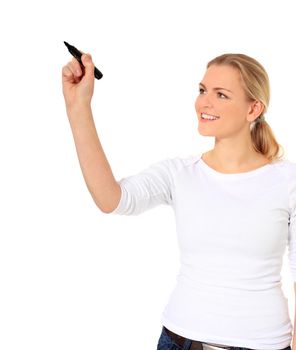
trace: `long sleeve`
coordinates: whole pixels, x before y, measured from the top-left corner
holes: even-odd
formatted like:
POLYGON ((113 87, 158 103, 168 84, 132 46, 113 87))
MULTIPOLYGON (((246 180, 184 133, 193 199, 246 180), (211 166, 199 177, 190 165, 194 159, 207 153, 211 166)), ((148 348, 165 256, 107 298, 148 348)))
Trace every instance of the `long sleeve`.
POLYGON ((138 215, 143 212, 162 204, 167 205, 172 205, 173 202, 172 193, 173 180, 172 175, 172 160, 168 158, 152 164, 142 171, 137 174, 122 178, 119 182, 121 189, 121 197, 116 209, 109 214, 132 215, 138 215))

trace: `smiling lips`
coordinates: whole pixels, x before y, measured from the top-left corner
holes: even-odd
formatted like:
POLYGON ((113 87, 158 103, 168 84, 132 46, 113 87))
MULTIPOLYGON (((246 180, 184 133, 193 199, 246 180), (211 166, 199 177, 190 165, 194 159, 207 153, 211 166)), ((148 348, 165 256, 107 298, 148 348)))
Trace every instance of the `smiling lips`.
POLYGON ((204 120, 209 120, 213 121, 211 120, 216 120, 220 118, 220 117, 207 114, 203 113, 201 115, 201 119, 204 120))

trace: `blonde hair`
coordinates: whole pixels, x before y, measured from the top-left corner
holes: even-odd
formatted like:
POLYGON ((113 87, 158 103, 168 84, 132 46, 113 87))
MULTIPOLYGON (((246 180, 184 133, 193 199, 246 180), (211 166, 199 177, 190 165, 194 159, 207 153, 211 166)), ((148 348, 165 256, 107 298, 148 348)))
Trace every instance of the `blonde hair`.
POLYGON ((264 115, 268 108, 270 97, 270 87, 268 74, 262 65, 258 61, 253 58, 243 54, 237 54, 227 53, 216 57, 207 63, 207 69, 212 65, 228 65, 234 67, 239 71, 244 91, 245 91, 247 99, 251 101, 260 100, 264 106, 264 108, 261 114, 255 121, 251 123, 250 131, 253 144, 255 150, 261 153, 268 158, 270 162, 281 159, 284 154, 284 149, 277 141, 271 128, 265 119, 264 115))

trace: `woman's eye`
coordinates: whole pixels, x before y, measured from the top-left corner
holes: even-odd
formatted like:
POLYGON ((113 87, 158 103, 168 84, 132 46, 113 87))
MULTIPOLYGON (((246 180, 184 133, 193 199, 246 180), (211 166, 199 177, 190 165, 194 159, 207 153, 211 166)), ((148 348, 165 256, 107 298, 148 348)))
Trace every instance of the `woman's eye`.
MULTIPOLYGON (((225 98, 226 100, 227 96, 222 93, 218 92, 219 97, 220 96, 223 96, 223 100, 225 98)), ((201 93, 205 91, 204 90, 203 88, 199 88, 199 92, 201 93)))
POLYGON ((221 95, 225 97, 223 98, 228 98, 222 93, 218 92, 219 95, 221 96, 221 95))

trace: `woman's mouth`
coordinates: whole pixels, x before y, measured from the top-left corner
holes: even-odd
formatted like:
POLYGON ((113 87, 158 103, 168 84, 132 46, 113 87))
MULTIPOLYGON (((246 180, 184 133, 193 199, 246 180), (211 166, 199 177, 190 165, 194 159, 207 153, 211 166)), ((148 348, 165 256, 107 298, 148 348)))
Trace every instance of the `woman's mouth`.
POLYGON ((201 115, 201 119, 199 119, 203 122, 209 122, 214 121, 219 119, 220 117, 207 114, 203 113, 201 115))

